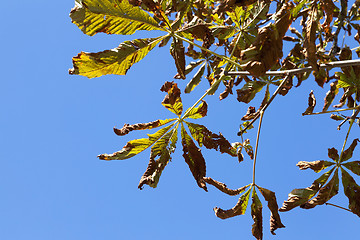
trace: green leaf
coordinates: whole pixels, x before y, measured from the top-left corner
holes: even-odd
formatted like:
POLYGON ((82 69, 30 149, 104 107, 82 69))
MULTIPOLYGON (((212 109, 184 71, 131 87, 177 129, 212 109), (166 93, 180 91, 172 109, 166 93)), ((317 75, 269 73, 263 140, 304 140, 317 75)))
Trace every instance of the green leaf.
POLYGON ((175 123, 172 124, 166 127, 162 128, 155 133, 153 134, 147 134, 148 138, 137 139, 129 141, 121 150, 112 154, 102 154, 98 156, 99 159, 104 160, 122 160, 130 158, 138 154, 143 151, 149 147, 165 135, 175 123))
POLYGON ((341 156, 340 162, 343 162, 348 160, 352 157, 353 153, 354 150, 357 145, 357 142, 359 142, 359 140, 357 137, 356 140, 355 138, 351 144, 348 149, 345 150, 341 156))
POLYGON ((355 174, 360 176, 360 161, 354 161, 350 162, 344 163, 341 165, 347 168, 353 172, 355 174))
POLYGON ((237 90, 237 96, 238 94, 237 100, 240 102, 248 103, 254 98, 257 93, 261 91, 261 90, 266 84, 265 82, 257 81, 250 81, 252 82, 247 82, 242 88, 237 90))
POLYGON ((186 113, 186 118, 198 119, 206 116, 207 114, 207 106, 208 106, 206 102, 204 101, 202 101, 200 105, 191 109, 187 115, 186 113))
POLYGON ((251 188, 249 188, 239 199, 237 203, 233 208, 226 210, 224 210, 220 208, 215 207, 214 210, 216 216, 222 219, 226 219, 232 217, 245 214, 246 209, 248 204, 251 188))
POLYGON ((190 93, 200 82, 205 70, 206 62, 204 62, 201 66, 197 72, 187 85, 185 89, 185 93, 190 93))
POLYGON ((255 188, 253 188, 252 195, 251 213, 254 223, 252 226, 252 235, 257 239, 262 239, 263 237, 262 215, 262 205, 260 200, 256 192, 255 188))
POLYGON ((90 78, 100 77, 101 76, 111 74, 121 75, 125 75, 132 65, 138 62, 144 58, 164 37, 160 37, 156 38, 138 39, 131 41, 126 41, 120 44, 117 48, 96 53, 89 53, 83 52, 79 53, 76 57, 73 57, 73 68, 68 71, 72 75, 81 75, 90 78))
POLYGON ((313 170, 317 173, 326 168, 335 164, 336 163, 322 160, 318 160, 318 161, 309 162, 305 161, 302 161, 298 162, 296 166, 297 166, 301 169, 299 170, 304 170, 309 168, 313 170))
POLYGON ((318 205, 321 205, 325 203, 330 200, 333 196, 337 195, 339 188, 339 184, 338 169, 336 169, 336 170, 333 177, 332 178, 325 186, 320 189, 318 195, 314 198, 299 207, 307 209, 313 208, 318 205))
POLYGON ((171 154, 175 151, 177 139, 177 127, 176 127, 164 135, 161 139, 156 142, 151 149, 151 153, 150 160, 147 170, 141 178, 138 188, 141 189, 145 183, 151 187, 156 188, 163 170, 171 159, 171 154), (156 157, 160 157, 157 160, 156 157))
POLYGON ((140 123, 131 125, 127 124, 123 124, 125 125, 120 129, 114 127, 114 131, 116 135, 122 136, 126 135, 130 132, 136 130, 140 130, 151 129, 159 127, 167 124, 177 119, 175 118, 172 119, 158 120, 152 122, 146 123, 140 123))
POLYGON ((162 86, 160 90, 163 92, 167 92, 168 93, 165 97, 162 102, 162 105, 168 109, 170 111, 174 113, 180 117, 182 113, 183 109, 183 106, 182 101, 180 96, 181 94, 180 89, 178 88, 176 83, 172 82, 165 82, 163 86, 162 86))
POLYGON ((187 133, 183 125, 181 125, 181 132, 183 151, 183 156, 191 171, 199 187, 204 189, 206 192, 207 190, 206 184, 203 178, 206 176, 206 168, 205 159, 204 159, 200 149, 196 147, 195 143, 193 141, 189 135, 187 133))
POLYGON ((293 189, 289 195, 287 200, 283 202, 283 206, 278 210, 282 212, 288 211, 294 208, 303 204, 309 200, 319 191, 321 186, 325 184, 325 183, 328 179, 333 171, 334 171, 335 167, 334 167, 322 175, 317 179, 316 179, 310 187, 303 189, 293 189))
POLYGON ((342 174, 342 181, 345 195, 348 197, 349 201, 349 209, 355 214, 360 217, 360 186, 356 184, 355 180, 352 177, 348 172, 341 168, 342 174))
POLYGON ((130 35, 134 33, 138 30, 164 30, 159 25, 157 21, 144 11, 137 7, 132 6, 128 1, 124 0, 75 0, 75 7, 71 10, 70 15, 72 22, 78 26, 85 34, 92 36, 99 32, 103 32, 109 34, 115 34, 130 35))
POLYGON ((233 157, 237 156, 237 149, 233 147, 232 146, 225 138, 221 133, 217 134, 213 133, 206 128, 205 126, 193 123, 187 122, 185 121, 189 129, 192 136, 198 143, 201 148, 204 144, 204 146, 209 149, 214 149, 218 151, 218 150, 222 153, 227 153, 233 157))

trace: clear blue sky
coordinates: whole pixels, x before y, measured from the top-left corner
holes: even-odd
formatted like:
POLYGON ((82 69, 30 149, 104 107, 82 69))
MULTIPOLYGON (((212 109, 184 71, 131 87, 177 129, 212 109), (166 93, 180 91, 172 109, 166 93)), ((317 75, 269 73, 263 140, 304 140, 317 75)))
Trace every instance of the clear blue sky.
MULTIPOLYGON (((107 162, 96 159, 97 154, 119 151, 126 142, 152 132, 134 132, 124 137, 116 136, 111 129, 115 126, 120 127, 125 123, 147 122, 173 116, 160 104, 164 96, 159 90, 164 81, 171 81, 176 72, 168 47, 154 49, 143 61, 133 66, 126 76, 108 76, 91 80, 84 77, 68 75, 68 69, 72 67, 71 58, 81 51, 95 52, 116 47, 121 42, 143 36, 147 33, 138 33, 132 36, 112 36, 101 34, 91 37, 84 35, 71 21, 68 15, 75 1, 35 1, 3 1, 0 18, 2 23, 1 35, 0 125, 0 240, 43 240, 164 239, 252 239, 250 208, 244 216, 221 220, 214 215, 212 208, 216 206, 226 209, 233 207, 239 198, 225 195, 209 185, 208 193, 198 187, 182 157, 182 150, 179 144, 171 163, 167 166, 156 189, 146 187, 141 191, 137 189, 138 183, 148 164, 149 150, 131 159, 107 162)), ((313 80, 307 80, 300 88, 292 89, 286 97, 279 96, 265 113, 258 158, 257 185, 276 191, 279 206, 292 189, 310 186, 312 182, 318 175, 311 171, 299 171, 295 165, 299 161, 327 160, 327 148, 334 147, 340 150, 348 127, 336 131, 337 123, 326 116, 300 116, 307 106, 308 93, 314 88, 320 107, 328 87, 321 89, 314 84, 313 80)), ((353 239, 357 237, 360 226, 360 219, 355 215, 331 206, 319 206, 312 210, 297 209, 281 214, 285 229, 278 229, 275 238, 269 232, 269 212, 263 200, 264 239, 298 240, 307 238, 314 239, 353 239)), ((223 133, 231 142, 240 141, 236 134, 240 120, 247 108, 245 104, 237 102, 236 96, 230 96, 221 103, 218 99, 219 92, 214 96, 210 96, 205 99, 209 104, 208 116, 195 122, 207 125, 210 130, 223 133)), ((207 174, 234 189, 251 183, 251 160, 247 159, 240 165, 236 159, 220 153, 203 149, 203 153, 207 161, 207 174)), ((182 94, 184 106, 189 107, 202 95, 208 85, 204 80, 191 95, 182 94)), ((329 202, 347 207, 348 201, 340 187, 339 194, 329 202)), ((176 80, 183 91, 188 81, 176 80)), ((349 140, 359 136, 359 130, 355 128, 349 140)), ((255 144, 255 129, 247 135, 255 144)), ((359 160, 359 148, 354 152, 354 159, 359 160)))

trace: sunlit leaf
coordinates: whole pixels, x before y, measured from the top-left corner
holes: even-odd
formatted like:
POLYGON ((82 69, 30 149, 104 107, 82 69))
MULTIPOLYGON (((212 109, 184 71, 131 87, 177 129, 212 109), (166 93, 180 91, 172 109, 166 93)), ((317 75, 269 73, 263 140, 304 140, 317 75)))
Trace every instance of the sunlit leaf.
POLYGON ((253 188, 252 195, 251 213, 254 223, 252 226, 252 234, 256 239, 261 240, 263 237, 262 215, 262 205, 260 200, 256 192, 255 188, 253 188))
POLYGON ((185 93, 190 93, 200 82, 205 70, 206 64, 206 62, 204 62, 200 67, 199 69, 194 76, 187 85, 185 89, 185 93))
POLYGON ((198 148, 197 147, 191 138, 187 133, 183 125, 181 125, 181 132, 183 151, 183 156, 191 171, 199 187, 204 189, 206 192, 207 190, 206 184, 203 178, 205 177, 206 173, 206 167, 205 160, 202 154, 200 149, 198 148))
POLYGON ((321 205, 325 203, 338 193, 339 187, 339 183, 338 170, 337 168, 331 180, 324 186, 320 189, 318 195, 314 198, 299 207, 307 209, 313 208, 318 205, 321 205))
POLYGON ((313 170, 318 173, 319 172, 324 169, 335 164, 336 163, 322 160, 318 160, 318 161, 309 162, 305 161, 302 161, 298 162, 296 166, 297 166, 301 169, 299 170, 304 170, 309 168, 313 170))
POLYGON ((215 207, 214 210, 216 216, 222 219, 226 219, 232 217, 245 214, 246 209, 248 204, 250 193, 252 188, 249 188, 239 199, 236 205, 232 208, 227 210, 223 210, 223 209, 215 207))
POLYGON ((237 90, 237 96, 238 94, 237 100, 240 102, 248 103, 254 98, 257 93, 261 91, 261 90, 266 84, 265 82, 257 81, 250 81, 252 82, 247 82, 242 88, 237 90))
POLYGON ((347 168, 353 172, 355 174, 360 176, 360 161, 353 161, 345 163, 344 163, 341 165, 347 168))
POLYGON ((79 53, 76 57, 73 57, 73 64, 74 68, 69 70, 69 73, 79 75, 85 76, 89 78, 99 77, 105 75, 112 74, 121 75, 125 75, 131 66, 144 58, 164 37, 159 37, 157 38, 138 39, 131 41, 126 41, 122 43, 116 48, 96 53, 89 53, 83 52, 79 53))
POLYGON ((152 122, 146 123, 140 123, 131 125, 127 124, 123 124, 125 125, 120 129, 114 127, 114 129, 113 129, 116 135, 123 136, 127 134, 132 131, 136 130, 140 130, 151 129, 159 127, 167 124, 177 119, 173 118, 173 119, 157 120, 152 122))
POLYGON ((207 106, 208 106, 206 102, 204 101, 202 101, 200 105, 197 107, 192 108, 186 116, 186 118, 198 119, 203 117, 207 115, 207 106))
POLYGON ((349 209, 355 214, 360 217, 360 186, 356 184, 356 183, 352 176, 348 173, 345 170, 341 169, 342 173, 342 181, 345 195, 348 197, 349 201, 349 209))
POLYGON ((172 112, 178 115, 179 116, 181 115, 183 110, 183 106, 182 101, 180 96, 181 94, 180 89, 178 88, 176 83, 172 82, 165 82, 163 86, 162 86, 160 90, 168 93, 165 97, 162 102, 162 105, 172 112))
POLYGON ((92 36, 99 32, 103 32, 109 34, 116 34, 129 35, 134 33, 138 30, 162 30, 157 21, 144 11, 137 7, 132 6, 128 1, 124 0, 75 0, 75 7, 71 10, 70 15, 72 22, 78 26, 85 34, 92 36))
POLYGON ((217 134, 213 133, 206 128, 205 126, 193 123, 187 122, 185 122, 187 125, 193 138, 197 141, 200 147, 204 145, 206 148, 210 149, 214 149, 221 152, 222 153, 227 153, 232 156, 237 156, 236 154, 236 150, 221 133, 217 134))
POLYGON ((357 145, 357 144, 359 141, 359 140, 357 137, 356 140, 355 138, 351 144, 348 149, 345 150, 341 156, 340 162, 343 162, 348 160, 352 157, 353 153, 354 150, 357 145))
POLYGON ((321 186, 327 181, 333 171, 334 171, 335 167, 334 167, 325 173, 313 182, 313 183, 310 187, 302 189, 295 189, 290 192, 287 200, 283 202, 283 206, 278 210, 282 212, 287 211, 288 211, 294 208, 303 204, 309 200, 319 191, 321 186))
POLYGON ((276 198, 275 193, 269 190, 258 186, 258 188, 265 199, 268 203, 268 208, 269 208, 271 212, 270 221, 270 230, 273 235, 276 235, 275 232, 276 229, 286 227, 282 224, 278 210, 278 206, 276 198))
POLYGON ((102 154, 98 156, 99 159, 104 160, 122 160, 130 158, 138 154, 143 151, 149 147, 165 135, 175 123, 172 124, 161 129, 156 132, 157 133, 151 134, 147 134, 148 138, 137 139, 129 141, 121 150, 112 154, 102 154))

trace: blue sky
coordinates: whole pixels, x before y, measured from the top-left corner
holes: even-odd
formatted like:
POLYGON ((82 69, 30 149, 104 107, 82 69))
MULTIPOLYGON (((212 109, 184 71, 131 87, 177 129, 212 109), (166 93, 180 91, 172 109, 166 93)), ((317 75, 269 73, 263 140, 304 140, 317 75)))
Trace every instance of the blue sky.
MULTIPOLYGON (((237 201, 237 197, 228 197, 209 185, 209 193, 199 189, 182 157, 182 150, 179 144, 171 163, 167 166, 156 189, 146 187, 141 191, 137 189, 138 183, 148 164, 149 151, 145 151, 134 158, 122 161, 101 161, 96 158, 97 154, 117 152, 130 140, 143 137, 147 132, 135 132, 123 137, 116 136, 111 129, 115 126, 120 127, 125 123, 146 122, 173 117, 161 104, 164 95, 159 90, 164 81, 171 81, 176 72, 168 47, 154 49, 145 59, 131 68, 126 76, 109 76, 93 79, 68 75, 68 69, 72 67, 71 58, 81 51, 95 52, 116 47, 120 42, 146 36, 143 32, 130 36, 112 36, 101 34, 91 37, 85 35, 72 23, 68 15, 75 1, 8 1, 1 3, 4 10, 0 16, 2 24, 0 65, 2 69, 0 84, 0 150, 1 154, 0 179, 0 240, 31 239, 84 239, 88 240, 119 239, 252 239, 250 208, 244 216, 223 220, 215 216, 212 209, 216 206, 226 209, 233 207, 237 201)), ((326 116, 300 116, 307 106, 308 93, 313 89, 321 106, 328 86, 321 90, 310 78, 298 88, 292 89, 286 97, 278 96, 265 114, 262 128, 257 166, 257 184, 276 192, 279 206, 292 189, 310 186, 313 180, 319 176, 313 172, 298 170, 295 164, 299 161, 327 160, 327 148, 334 147, 340 150, 347 130, 345 125, 341 131, 336 131, 337 123, 326 116)), ((359 218, 355 215, 331 206, 319 206, 312 210, 297 209, 280 214, 286 229, 278 229, 275 237, 269 233, 269 212, 263 200, 264 239, 324 239, 353 239, 360 227, 359 218)), ((208 116, 194 122, 206 125, 211 131, 220 132, 232 142, 240 141, 236 134, 241 118, 247 110, 246 105, 237 101, 234 95, 220 102, 218 96, 222 88, 215 95, 206 97, 209 107, 208 116)), ((202 149, 207 163, 207 174, 234 189, 251 183, 252 161, 247 158, 240 164, 235 159, 215 151, 202 149)), ((185 108, 191 106, 204 92, 209 84, 204 81, 189 95, 181 94, 185 108)), ((347 208, 348 201, 341 190, 330 202, 347 208)), ((254 146, 256 131, 252 129, 247 136, 254 146)), ((176 80, 180 88, 184 90, 188 80, 176 80)), ((349 137, 350 141, 360 135, 356 127, 349 137)), ((354 152, 354 160, 359 160, 359 148, 354 152)))

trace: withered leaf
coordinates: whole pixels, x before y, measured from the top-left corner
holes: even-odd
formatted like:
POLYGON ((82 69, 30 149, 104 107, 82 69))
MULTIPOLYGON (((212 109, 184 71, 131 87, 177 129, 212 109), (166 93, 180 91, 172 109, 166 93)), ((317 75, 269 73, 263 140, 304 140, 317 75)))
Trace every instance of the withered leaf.
POLYGON ((225 1, 221 1, 221 2, 217 7, 214 12, 214 14, 218 14, 220 15, 225 14, 225 12, 229 11, 233 11, 233 9, 237 6, 248 6, 256 2, 256 0, 223 0, 225 1))
POLYGON ((342 181, 345 195, 348 197, 349 201, 349 209, 355 214, 360 217, 360 186, 356 184, 356 183, 352 176, 346 171, 341 168, 342 174, 342 181))
POLYGON ((186 118, 198 119, 206 116, 207 114, 207 104, 203 99, 201 103, 198 107, 196 107, 192 108, 186 116, 186 118))
POLYGON ((204 74, 205 69, 206 65, 206 62, 204 62, 200 67, 199 69, 194 76, 187 85, 185 89, 185 93, 189 93, 200 83, 201 79, 204 74))
POLYGON ((255 118, 256 114, 258 114, 256 110, 255 111, 255 107, 249 106, 247 111, 245 115, 240 119, 243 121, 245 121, 250 120, 255 118))
POLYGON ((185 72, 185 49, 183 45, 182 41, 178 40, 174 38, 174 40, 171 45, 170 52, 175 61, 175 64, 178 72, 178 76, 183 79, 186 79, 185 72))
POLYGON ((233 94, 232 89, 234 85, 234 79, 230 79, 226 84, 224 84, 226 88, 225 89, 220 95, 219 98, 221 100, 225 99, 229 94, 233 94))
POLYGON ((181 32, 187 32, 191 33, 194 38, 203 41, 203 45, 201 45, 205 48, 209 48, 214 42, 214 36, 213 36, 211 31, 208 27, 206 23, 200 18, 196 16, 194 16, 190 22, 183 27, 180 31, 181 32))
POLYGON ((344 163, 341 165, 347 168, 353 172, 355 174, 360 176, 360 161, 353 161, 345 163, 344 163))
POLYGON ((240 102, 248 103, 255 97, 256 93, 260 92, 261 90, 266 84, 265 82, 257 81, 250 81, 252 82, 247 82, 241 89, 237 89, 237 96, 238 94, 237 100, 240 102))
POLYGON ((173 119, 159 120, 147 123, 140 123, 131 125, 127 124, 123 124, 125 125, 120 129, 114 127, 113 129, 116 135, 123 136, 127 134, 132 131, 136 130, 140 130, 151 129, 159 127, 176 120, 174 117, 173 119))
POLYGON ((337 121, 341 121, 345 119, 345 118, 339 115, 336 114, 332 114, 331 113, 330 118, 337 121))
POLYGON ((303 189, 295 189, 290 192, 287 200, 283 202, 283 206, 278 210, 282 212, 287 211, 288 211, 294 208, 303 204, 313 197, 319 190, 322 185, 327 181, 333 171, 334 171, 335 167, 334 167, 322 175, 317 179, 316 179, 310 187, 303 189))
POLYGON ((325 203, 338 193, 339 188, 339 184, 338 169, 336 169, 336 170, 333 177, 332 178, 325 186, 320 189, 318 195, 314 198, 299 207, 306 209, 314 208, 315 206, 324 204, 325 203))
POLYGON ((229 142, 221 133, 217 134, 213 133, 206 128, 205 126, 193 123, 187 122, 185 121, 189 129, 192 136, 198 143, 200 147, 204 145, 207 149, 214 149, 221 152, 222 153, 226 153, 234 157, 237 156, 236 151, 237 153, 236 148, 233 147, 229 142))
POLYGON ((329 148, 328 150, 328 154, 329 158, 330 158, 336 162, 340 161, 339 160, 339 157, 337 149, 333 148, 329 148))
POLYGON ((215 207, 214 210, 216 216, 222 219, 226 219, 232 217, 245 214, 246 209, 248 204, 251 188, 249 188, 239 199, 237 203, 233 208, 226 210, 224 210, 220 208, 215 207))
POLYGON ((191 171, 199 187, 205 189, 203 190, 207 191, 206 182, 205 184, 204 178, 206 175, 206 167, 205 160, 202 154, 200 149, 198 148, 197 147, 191 138, 187 133, 183 125, 181 125, 181 132, 183 151, 183 156, 191 171))
POLYGON ((287 77, 284 81, 286 81, 286 82, 280 90, 279 93, 280 95, 285 96, 289 91, 292 87, 293 85, 293 81, 292 76, 287 77))
POLYGON ((209 184, 214 186, 215 187, 219 190, 229 195, 234 196, 239 194, 245 191, 246 189, 249 185, 247 185, 238 189, 232 190, 234 189, 229 189, 224 183, 217 181, 209 177, 204 177, 204 181, 209 184))
POLYGON ((250 140, 248 139, 246 139, 243 144, 243 146, 247 154, 249 155, 250 159, 254 159, 254 155, 253 148, 250 144, 250 140))
POLYGON ((263 235, 262 216, 262 205, 260 200, 254 188, 252 194, 251 214, 253 219, 254 223, 252 226, 252 235, 258 240, 259 240, 263 239, 263 235))
POLYGON ((354 150, 357 145, 357 142, 359 142, 359 139, 357 138, 355 139, 354 139, 350 146, 349 147, 349 148, 344 151, 341 157, 340 162, 343 162, 348 160, 352 157, 353 153, 354 150))
POLYGON ((269 208, 271 212, 270 223, 270 230, 273 235, 276 235, 274 231, 279 228, 283 228, 286 227, 282 224, 279 213, 278 212, 278 206, 276 198, 275 193, 269 190, 264 188, 258 187, 258 188, 265 199, 268 203, 268 208, 269 208))
POLYGON ((334 82, 330 84, 330 89, 327 93, 325 99, 324 97, 325 104, 324 102, 324 106, 322 110, 323 112, 328 110, 338 92, 337 83, 337 81, 334 82))
POLYGON ((302 115, 307 115, 313 113, 313 111, 315 107, 316 103, 316 99, 314 94, 313 91, 314 90, 312 90, 309 95, 308 100, 308 107, 302 115))
POLYGON ((178 88, 176 83, 172 82, 165 82, 165 83, 161 88, 160 90, 168 93, 165 97, 162 102, 162 105, 166 107, 167 109, 176 114, 179 116, 182 114, 183 108, 183 107, 180 95, 181 95, 180 89, 178 88))
POLYGON ((324 169, 335 164, 336 163, 322 160, 318 160, 318 161, 309 162, 305 161, 302 161, 298 162, 296 166, 297 166, 301 169, 299 170, 304 170, 309 168, 313 170, 318 173, 319 172, 324 169))

